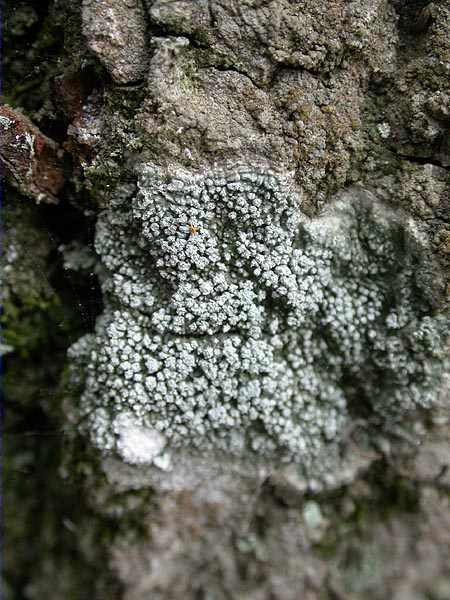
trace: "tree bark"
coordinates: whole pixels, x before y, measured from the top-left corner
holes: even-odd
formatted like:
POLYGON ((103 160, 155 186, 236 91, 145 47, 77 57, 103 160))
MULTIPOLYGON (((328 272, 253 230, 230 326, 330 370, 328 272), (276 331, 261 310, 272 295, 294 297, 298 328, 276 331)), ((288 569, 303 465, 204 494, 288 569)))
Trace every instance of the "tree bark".
POLYGON ((446 600, 450 598, 450 423, 448 341, 450 274, 450 1, 438 0, 48 0, 7 2, 4 10, 4 97, 0 108, 4 241, 2 262, 5 422, 3 423, 4 501, 4 596, 12 599, 446 600), (206 410, 194 430, 195 411, 175 413, 163 403, 187 383, 200 386, 198 350, 193 375, 168 370, 167 343, 194 344, 204 358, 230 336, 235 337, 239 362, 229 381, 239 381, 230 405, 233 425, 223 425, 220 408, 226 410, 226 350, 207 367, 216 369, 203 396, 211 402, 215 380, 219 398, 214 415, 206 410), (219 292, 217 273, 209 267, 216 237, 231 257, 226 264, 228 293, 243 299, 234 314, 225 300, 218 317, 204 298, 219 292), (300 369, 312 373, 311 390, 302 407, 288 399, 303 379, 293 365, 292 347, 303 349, 310 331, 310 355, 300 369), (378 313, 369 288, 349 301, 353 317, 334 310, 330 297, 370 279, 384 303, 378 313), (161 369, 166 391, 139 396, 140 368, 151 353, 143 351, 145 334, 153 344, 152 365, 141 367, 145 377, 161 369), (290 297, 288 279, 266 265, 290 266, 301 256, 330 256, 298 276, 290 297), (257 335, 244 291, 265 298, 262 313, 270 315, 257 335), (271 417, 264 421, 261 405, 275 385, 274 402, 282 410, 285 439, 271 417), (185 279, 178 248, 201 248, 185 279), (273 350, 278 376, 271 375, 265 393, 250 395, 266 381, 265 360, 273 350), (379 346, 361 329, 374 310, 379 346), (297 299, 308 276, 313 282, 301 301, 308 304, 298 322, 297 299), (243 283, 245 248, 250 248, 248 263, 265 256, 243 283), (191 212, 162 232, 184 201, 191 212), (241 212, 241 197, 256 199, 252 218, 241 212), (108 332, 125 322, 115 366, 116 343, 108 332), (282 339, 280 351, 264 326, 282 339), (299 377, 284 387, 288 369, 299 377), (211 213, 202 213, 211 188, 211 213), (204 236, 212 235, 208 251, 202 252, 204 236), (249 406, 259 415, 246 422, 249 406), (194 311, 205 301, 205 317, 194 311), (182 319, 192 309, 194 323, 182 319))

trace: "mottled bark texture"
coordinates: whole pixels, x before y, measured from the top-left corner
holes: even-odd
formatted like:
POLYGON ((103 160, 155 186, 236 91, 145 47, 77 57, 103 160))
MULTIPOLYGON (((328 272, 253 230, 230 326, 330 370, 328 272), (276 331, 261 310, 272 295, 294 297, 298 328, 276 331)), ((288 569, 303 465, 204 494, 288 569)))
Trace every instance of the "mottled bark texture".
POLYGON ((445 349, 450 285, 450 0, 304 0, 7 0, 4 29, 4 95, 0 112, 0 157, 4 176, 2 284, 6 410, 4 428, 4 597, 9 599, 206 600, 448 600, 450 596, 450 458, 449 375, 445 349), (228 338, 241 361, 224 380, 228 338), (299 386, 302 410, 292 401, 292 382, 299 386), (292 255, 303 261, 300 279, 291 285, 296 270, 292 255), (297 208, 303 234, 291 235, 297 208), (367 254, 359 255, 348 240, 357 240, 367 254), (208 362, 224 339, 219 362, 208 362), (375 329, 359 327, 369 319, 377 321, 375 329), (229 301, 215 304, 219 290, 229 301), (291 380, 287 373, 311 373, 291 380))

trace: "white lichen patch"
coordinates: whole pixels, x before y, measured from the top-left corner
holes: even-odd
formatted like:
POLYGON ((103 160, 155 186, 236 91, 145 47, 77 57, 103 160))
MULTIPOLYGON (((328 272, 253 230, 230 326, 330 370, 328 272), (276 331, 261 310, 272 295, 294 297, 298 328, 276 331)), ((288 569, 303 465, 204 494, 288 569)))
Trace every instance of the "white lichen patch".
POLYGON ((94 442, 104 451, 115 450, 130 462, 152 462, 166 441, 170 449, 186 447, 200 451, 220 450, 239 456, 251 454, 273 460, 294 461, 307 466, 329 445, 334 446, 353 418, 370 413, 382 420, 401 419, 406 412, 437 404, 445 361, 443 352, 448 319, 432 313, 432 269, 427 247, 410 220, 383 205, 369 192, 353 189, 342 194, 321 216, 311 221, 301 213, 300 198, 286 179, 266 169, 246 168, 194 176, 180 171, 168 177, 148 165, 140 173, 137 193, 131 198, 120 194, 99 219, 95 244, 106 271, 102 284, 106 309, 97 323, 95 334, 85 337, 70 350, 85 378, 82 406, 94 442))
POLYGON ((125 413, 119 413, 112 423, 113 430, 117 438, 117 451, 125 462, 132 464, 141 464, 152 463, 161 468, 168 469, 170 462, 168 454, 164 454, 164 450, 167 442, 163 435, 153 429, 141 425, 141 424, 132 413, 123 412, 125 413))
POLYGON ((9 129, 14 123, 12 120, 6 117, 1 115, 0 118, 0 126, 5 129, 9 129))
POLYGON ((377 124, 377 129, 380 135, 383 139, 386 139, 390 137, 391 133, 391 129, 389 123, 384 122, 377 124))

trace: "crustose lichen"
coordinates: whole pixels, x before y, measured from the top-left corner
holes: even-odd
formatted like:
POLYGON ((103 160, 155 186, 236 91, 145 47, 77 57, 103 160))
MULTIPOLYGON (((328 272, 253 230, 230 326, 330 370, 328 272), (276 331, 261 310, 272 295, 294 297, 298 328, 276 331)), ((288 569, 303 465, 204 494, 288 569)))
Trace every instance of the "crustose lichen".
POLYGON ((118 196, 112 206, 102 214, 98 224, 96 246, 105 268, 103 286, 106 307, 94 334, 85 337, 70 350, 84 369, 86 383, 81 405, 95 442, 101 449, 118 451, 130 462, 160 461, 160 466, 168 465, 166 447, 187 446, 201 450, 218 449, 237 454, 250 453, 308 464, 326 444, 337 440, 357 409, 391 419, 418 407, 430 407, 437 401, 444 364, 445 317, 432 315, 429 291, 431 278, 426 246, 409 220, 386 207, 368 192, 354 189, 344 193, 318 218, 310 220, 301 213, 299 196, 286 179, 266 169, 246 168, 195 176, 180 172, 166 178, 156 169, 146 165, 140 174, 137 193, 131 198, 118 196))

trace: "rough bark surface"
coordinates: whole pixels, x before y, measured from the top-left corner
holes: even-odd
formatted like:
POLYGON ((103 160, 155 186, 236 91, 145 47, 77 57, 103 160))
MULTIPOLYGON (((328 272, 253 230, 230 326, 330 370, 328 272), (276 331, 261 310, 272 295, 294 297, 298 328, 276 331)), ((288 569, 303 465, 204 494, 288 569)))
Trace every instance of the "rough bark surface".
MULTIPOLYGON (((38 1, 6 2, 4 33, 4 91, 0 115, 0 158, 5 179, 2 314, 6 404, 4 424, 5 534, 4 597, 13 600, 60 599, 357 600, 448 600, 450 596, 450 377, 445 349, 450 285, 450 2, 417 0, 304 0, 56 0, 38 1), (123 433, 124 414, 113 410, 103 438, 90 417, 101 403, 101 369, 91 356, 95 330, 99 355, 108 342, 104 324, 133 313, 137 296, 147 294, 141 272, 159 276, 161 295, 166 302, 165 270, 172 276, 166 255, 127 279, 126 269, 136 270, 144 242, 137 224, 142 215, 156 176, 168 205, 175 185, 192 176, 216 182, 244 170, 288 179, 307 228, 342 204, 345 210, 361 197, 401 224, 402 262, 416 265, 410 279, 403 295, 391 272, 385 288, 399 301, 418 297, 413 316, 438 323, 435 336, 417 346, 409 409, 399 415, 377 400, 387 372, 373 378, 373 398, 363 378, 347 367, 340 383, 346 402, 346 420, 330 446, 325 442, 307 470, 297 460, 261 459, 248 452, 237 458, 214 443, 193 450, 181 444, 170 457, 151 448, 140 422, 127 426, 136 448, 123 433), (91 353, 74 378, 82 347, 91 353), (436 371, 439 382, 427 396, 436 371), (89 384, 85 374, 99 378, 89 384)), ((199 245, 206 223, 188 221, 183 236, 199 245)), ((116 369, 119 389, 139 389, 121 363, 116 369)), ((311 426, 313 446, 333 429, 316 422, 311 426)), ((227 240, 227 222, 220 221, 220 233, 227 240)), ((153 218, 164 229, 163 213, 153 218)))

